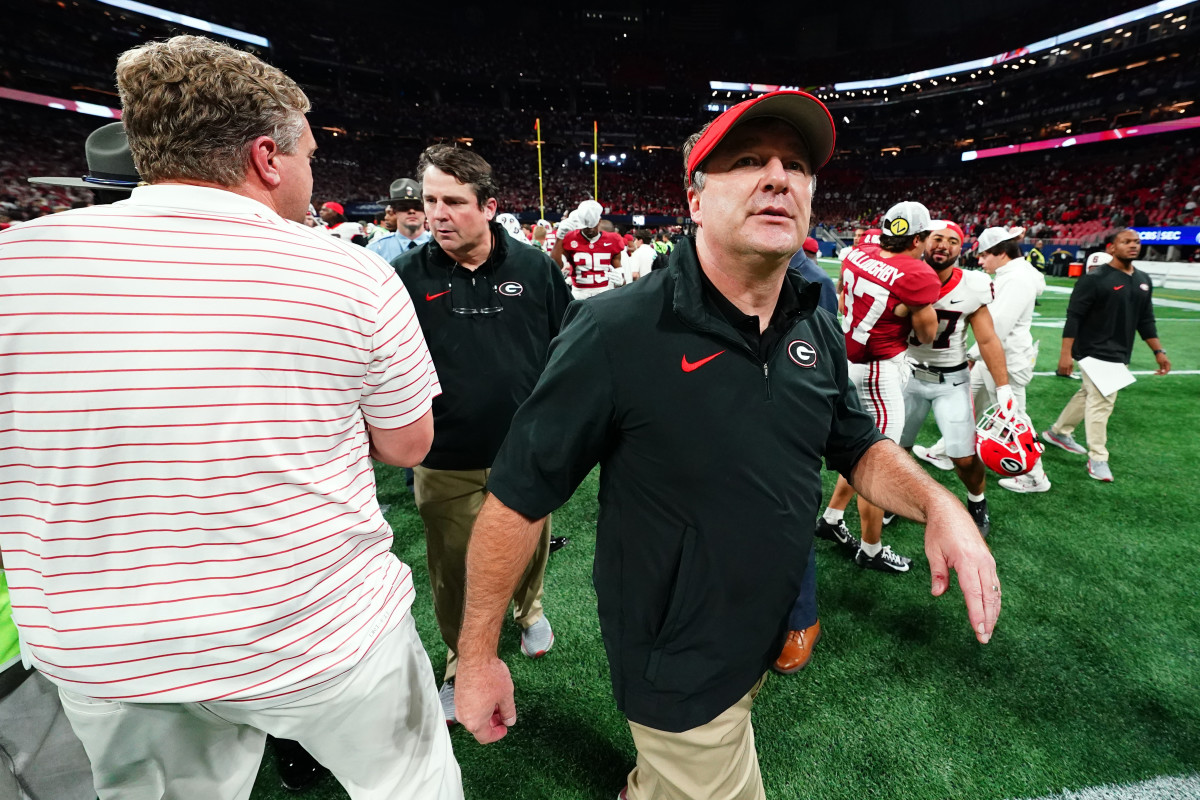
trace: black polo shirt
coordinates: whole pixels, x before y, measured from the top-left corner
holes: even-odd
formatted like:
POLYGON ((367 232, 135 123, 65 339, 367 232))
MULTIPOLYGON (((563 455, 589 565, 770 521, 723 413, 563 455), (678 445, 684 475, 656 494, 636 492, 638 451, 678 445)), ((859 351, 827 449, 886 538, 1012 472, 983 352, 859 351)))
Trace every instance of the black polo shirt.
POLYGON ((494 465, 488 489, 507 506, 536 519, 562 506, 597 462, 601 465, 594 581, 602 632, 618 706, 631 720, 666 731, 683 731, 712 720, 748 691, 777 656, 807 562, 820 502, 822 460, 847 476, 867 449, 882 439, 848 379, 844 337, 834 317, 817 307, 820 289, 789 270, 786 281, 799 310, 789 315, 787 299, 781 299, 781 336, 761 353, 707 301, 692 241, 677 244, 668 270, 655 271, 632 285, 571 305, 543 376, 518 413, 494 465))
POLYGON ((719 291, 702 269, 700 273, 705 302, 740 334, 749 347, 759 355, 760 360, 765 361, 768 354, 802 312, 799 293, 792 281, 784 280, 771 318, 766 329, 760 332, 759 316, 745 314, 719 291))
POLYGON ((1102 265, 1078 279, 1070 297, 1062 338, 1074 338, 1072 356, 1076 359, 1091 357, 1106 361, 1127 364, 1131 361, 1135 330, 1144 339, 1158 338, 1152 302, 1152 281, 1146 273, 1135 268, 1131 275, 1109 265, 1102 265))
POLYGON ((571 295, 561 273, 541 250, 516 241, 494 222, 489 225, 495 245, 489 260, 473 271, 457 265, 434 240, 403 253, 392 262, 409 293, 439 376, 442 393, 433 400, 434 441, 423 465, 432 469, 461 470, 490 468, 518 406, 527 398, 545 365, 549 343, 557 335, 571 295))

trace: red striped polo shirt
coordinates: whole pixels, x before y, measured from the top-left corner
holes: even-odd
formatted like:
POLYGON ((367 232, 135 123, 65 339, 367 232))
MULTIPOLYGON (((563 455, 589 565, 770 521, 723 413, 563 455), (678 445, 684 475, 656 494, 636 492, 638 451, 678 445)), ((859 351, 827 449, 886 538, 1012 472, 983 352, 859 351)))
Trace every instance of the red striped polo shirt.
POLYGON ((159 184, 136 189, 128 201, 48 216, 0 233, 0 540, 16 621, 34 665, 54 681, 76 692, 99 698, 171 703, 225 700, 272 702, 328 682, 351 668, 405 616, 414 596, 411 570, 391 555, 392 532, 377 503, 366 425, 401 429, 427 413, 440 386, 408 294, 392 268, 368 251, 283 219, 256 201, 220 189, 159 184))

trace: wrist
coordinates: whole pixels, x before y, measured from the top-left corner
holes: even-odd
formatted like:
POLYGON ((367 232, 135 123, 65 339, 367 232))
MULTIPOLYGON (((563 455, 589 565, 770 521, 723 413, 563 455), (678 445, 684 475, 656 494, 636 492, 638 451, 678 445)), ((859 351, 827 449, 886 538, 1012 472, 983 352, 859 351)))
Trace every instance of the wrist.
POLYGON ((1165 355, 1166 353, 1165 349, 1159 348, 1153 350, 1153 354, 1156 355, 1161 355, 1159 354, 1165 355))

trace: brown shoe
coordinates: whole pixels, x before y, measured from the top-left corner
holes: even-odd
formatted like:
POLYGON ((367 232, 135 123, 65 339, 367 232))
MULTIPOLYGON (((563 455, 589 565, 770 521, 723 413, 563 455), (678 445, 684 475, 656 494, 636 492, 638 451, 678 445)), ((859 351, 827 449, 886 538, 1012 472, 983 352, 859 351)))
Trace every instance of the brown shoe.
POLYGON ((821 626, 819 620, 807 629, 789 631, 787 638, 780 654, 773 666, 774 671, 781 674, 792 674, 805 668, 811 660, 813 649, 821 637, 821 626))

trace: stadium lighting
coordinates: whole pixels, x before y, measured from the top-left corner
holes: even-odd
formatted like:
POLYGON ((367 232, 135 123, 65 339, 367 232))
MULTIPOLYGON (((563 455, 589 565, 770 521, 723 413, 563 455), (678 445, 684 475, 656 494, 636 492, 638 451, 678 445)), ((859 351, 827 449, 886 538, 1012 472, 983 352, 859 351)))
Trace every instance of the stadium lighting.
POLYGON ((270 47, 270 42, 267 38, 190 16, 162 9, 132 0, 98 0, 102 4, 170 22, 263 47, 270 47))
POLYGON ((116 120, 121 119, 122 113, 120 109, 80 101, 76 101, 12 89, 5 87, 0 87, 0 98, 42 106, 58 110, 62 110, 116 120))
MULTIPOLYGON (((1141 136, 1191 129, 1200 128, 1200 116, 1194 116, 1124 128, 1118 128, 1092 133, 1083 133, 1071 136, 1040 140, 1018 145, 1010 145, 980 150, 964 151, 960 157, 963 162, 985 158, 1073 146, 1104 141, 1112 141, 1141 136)), ((1069 134, 1073 131, 1069 126, 1065 132, 1069 134)))
MULTIPOLYGON (((832 88, 838 91, 859 90, 901 85, 919 80, 949 76, 955 74, 981 70, 1044 51, 1056 54, 1065 46, 1079 47, 1081 39, 1119 27, 1123 30, 1129 24, 1164 12, 1164 19, 1175 19, 1174 9, 1190 4, 1193 0, 1159 0, 1161 1, 1098 22, 997 55, 919 72, 879 79, 835 83, 832 88)), ((739 90, 757 92, 772 91, 781 87, 761 84, 735 83, 712 81, 709 88, 716 89, 735 87, 739 90)))
POLYGON ((610 155, 608 158, 609 162, 612 163, 616 162, 617 158, 615 155, 610 155))

